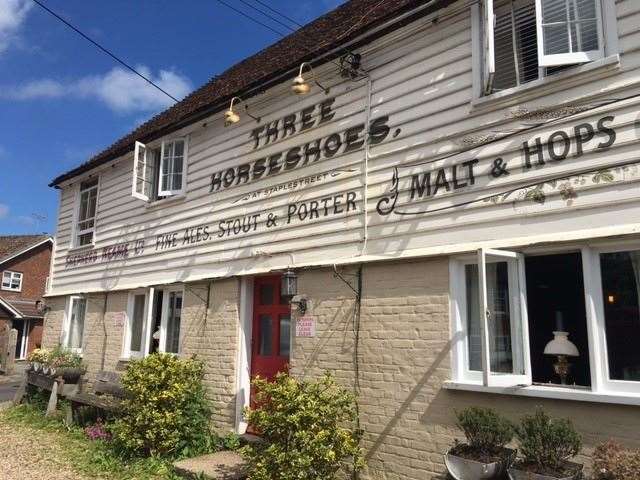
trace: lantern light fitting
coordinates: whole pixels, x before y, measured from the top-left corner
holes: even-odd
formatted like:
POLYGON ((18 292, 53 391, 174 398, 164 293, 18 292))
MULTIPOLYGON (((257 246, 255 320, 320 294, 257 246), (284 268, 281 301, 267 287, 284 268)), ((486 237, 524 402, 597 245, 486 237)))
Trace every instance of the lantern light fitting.
POLYGON ((303 70, 306 65, 311 73, 311 77, 316 84, 323 90, 325 94, 329 93, 330 89, 323 86, 319 83, 315 77, 315 73, 310 63, 304 61, 300 66, 298 76, 294 78, 293 83, 291 88, 294 93, 298 95, 305 95, 311 91, 311 86, 303 76, 303 70))
POLYGON ((224 123, 225 127, 234 124, 238 123, 240 120, 240 115, 233 110, 234 104, 236 101, 244 104, 246 114, 257 122, 260 122, 261 118, 253 115, 249 112, 249 108, 247 104, 239 97, 232 97, 229 108, 224 114, 225 122, 224 123))

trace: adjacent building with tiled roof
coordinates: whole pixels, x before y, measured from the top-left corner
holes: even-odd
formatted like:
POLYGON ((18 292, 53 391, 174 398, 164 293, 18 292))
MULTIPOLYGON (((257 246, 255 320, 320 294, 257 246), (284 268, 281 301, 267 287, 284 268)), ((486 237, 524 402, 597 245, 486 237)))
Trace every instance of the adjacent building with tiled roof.
POLYGON ((40 346, 42 339, 44 308, 43 297, 45 293, 49 273, 53 240, 51 236, 44 234, 40 235, 20 235, 0 236, 0 329, 15 328, 18 332, 18 339, 16 347, 16 358, 20 359, 25 358, 30 351, 40 346))

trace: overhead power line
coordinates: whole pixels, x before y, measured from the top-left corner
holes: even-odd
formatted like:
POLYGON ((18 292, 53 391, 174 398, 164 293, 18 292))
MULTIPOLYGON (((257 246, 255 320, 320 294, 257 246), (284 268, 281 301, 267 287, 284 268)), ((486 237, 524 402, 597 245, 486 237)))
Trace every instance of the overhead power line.
POLYGON ((253 17, 239 9, 227 3, 223 0, 215 0, 219 3, 234 11, 240 15, 252 21, 257 24, 262 26, 282 37, 286 37, 286 34, 268 25, 253 17))
POLYGON ((242 3, 248 7, 258 12, 264 16, 284 27, 293 32, 297 30, 296 29, 285 23, 280 20, 272 15, 258 8, 245 0, 238 0, 242 3))
POLYGON ((144 80, 149 84, 176 102, 180 101, 179 100, 154 82, 149 78, 140 72, 109 50, 90 37, 68 21, 45 5, 39 0, 31 0, 55 18, 74 31, 86 40, 120 64, 144 80))
POLYGON ((260 0, 253 0, 257 3, 261 5, 269 10, 274 13, 284 18, 290 22, 298 26, 299 28, 305 26, 301 24, 295 20, 279 11, 273 8, 260 0))

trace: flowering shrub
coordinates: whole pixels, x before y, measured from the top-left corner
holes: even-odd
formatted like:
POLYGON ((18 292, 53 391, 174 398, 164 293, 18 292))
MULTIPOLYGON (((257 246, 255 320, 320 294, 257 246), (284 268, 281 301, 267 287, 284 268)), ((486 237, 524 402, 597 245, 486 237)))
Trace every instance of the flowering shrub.
POLYGON ((175 355, 155 353, 141 360, 132 361, 122 378, 122 385, 126 395, 121 405, 121 415, 110 427, 115 447, 124 454, 133 455, 137 454, 170 457, 193 456, 211 451, 218 444, 210 428, 211 411, 202 382, 203 366, 201 362, 191 359, 180 359, 175 355))
POLYGON ((92 441, 99 440, 107 441, 111 440, 111 435, 106 428, 101 419, 98 419, 96 423, 92 425, 85 427, 84 432, 87 437, 92 441))
POLYGON ((242 453, 250 462, 249 480, 329 480, 334 478, 342 467, 358 470, 363 466, 362 450, 359 445, 362 431, 356 428, 357 412, 354 395, 336 384, 332 376, 328 374, 318 381, 299 381, 285 373, 279 373, 273 382, 257 378, 252 384, 256 390, 255 409, 247 411, 247 420, 261 435, 266 443, 244 447, 242 453))
POLYGON ((47 363, 49 358, 49 351, 43 348, 36 348, 28 355, 27 360, 30 362, 47 363))
POLYGON ((620 444, 614 441, 609 441, 598 446, 595 450, 593 456, 593 468, 595 480, 640 480, 640 450, 633 451, 624 449, 620 444))

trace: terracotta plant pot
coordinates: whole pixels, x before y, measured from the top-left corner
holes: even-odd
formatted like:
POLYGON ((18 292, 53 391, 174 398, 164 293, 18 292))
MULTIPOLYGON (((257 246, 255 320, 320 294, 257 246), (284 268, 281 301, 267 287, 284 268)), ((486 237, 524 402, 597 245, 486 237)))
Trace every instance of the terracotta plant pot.
POLYGON ((490 463, 485 463, 451 454, 451 450, 444 455, 445 464, 450 475, 456 480, 481 480, 496 479, 504 475, 516 455, 515 450, 505 449, 508 453, 502 458, 490 463))
POLYGON ((508 469, 508 473, 511 480, 577 480, 582 478, 582 471, 583 465, 572 463, 576 467, 576 472, 568 476, 559 477, 548 474, 542 474, 523 469, 519 469, 517 465, 508 469))

